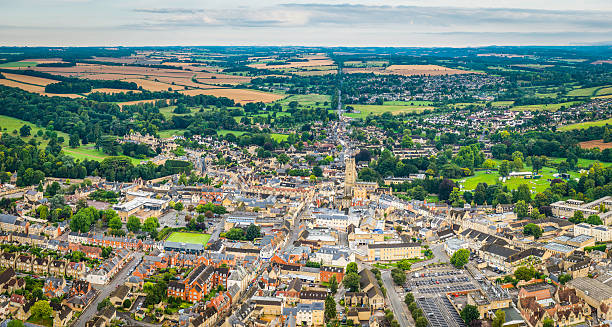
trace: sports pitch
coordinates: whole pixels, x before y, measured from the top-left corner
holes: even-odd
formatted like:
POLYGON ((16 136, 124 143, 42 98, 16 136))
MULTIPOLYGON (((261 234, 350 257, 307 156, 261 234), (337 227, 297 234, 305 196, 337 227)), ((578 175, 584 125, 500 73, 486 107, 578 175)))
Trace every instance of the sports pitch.
POLYGON ((173 232, 165 241, 184 243, 195 244, 206 244, 212 235, 208 234, 198 233, 180 232, 173 232))

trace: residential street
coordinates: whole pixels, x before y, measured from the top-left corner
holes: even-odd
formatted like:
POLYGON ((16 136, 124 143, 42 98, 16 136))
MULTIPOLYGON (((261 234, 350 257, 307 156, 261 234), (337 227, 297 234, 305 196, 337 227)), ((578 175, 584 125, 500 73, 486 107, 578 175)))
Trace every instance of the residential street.
POLYGON ((384 286, 387 291, 387 298, 391 305, 395 318, 399 322, 400 326, 412 326, 414 325, 412 321, 409 321, 408 317, 410 313, 407 308, 407 307, 400 296, 395 289, 395 285, 391 277, 390 271, 385 270, 381 272, 381 277, 383 281, 384 286))
POLYGON ((143 255, 141 252, 133 252, 133 259, 127 264, 123 268, 114 278, 109 284, 102 287, 98 295, 75 322, 72 327, 85 327, 86 322, 93 318, 97 312, 97 308, 98 304, 110 295, 117 287, 125 282, 129 274, 129 271, 140 263, 143 255))

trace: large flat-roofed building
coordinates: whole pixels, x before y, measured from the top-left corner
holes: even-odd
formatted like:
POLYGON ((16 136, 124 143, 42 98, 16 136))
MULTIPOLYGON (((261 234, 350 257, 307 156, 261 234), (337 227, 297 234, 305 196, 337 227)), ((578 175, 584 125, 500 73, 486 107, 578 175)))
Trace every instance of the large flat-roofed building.
POLYGON ((126 222, 128 217, 133 215, 139 218, 143 221, 147 218, 152 217, 156 217, 162 214, 163 211, 167 208, 169 201, 160 199, 141 197, 136 197, 129 201, 124 203, 114 205, 113 208, 117 213, 124 223, 126 222))
POLYGON ((375 261, 398 261, 403 259, 416 258, 422 258, 421 247, 420 243, 377 243, 375 244, 368 244, 368 261, 372 262, 375 261))
POLYGON ((597 225, 593 225, 586 223, 581 223, 574 226, 574 236, 585 235, 590 236, 594 238, 598 242, 606 242, 612 240, 612 230, 607 226, 597 225))
POLYGON ((591 215, 599 215, 606 226, 612 223, 612 196, 606 196, 588 203, 578 200, 571 199, 558 201, 550 205, 553 215, 557 217, 564 217, 569 218, 574 216, 575 212, 579 211, 583 213, 584 217, 587 217, 591 215))

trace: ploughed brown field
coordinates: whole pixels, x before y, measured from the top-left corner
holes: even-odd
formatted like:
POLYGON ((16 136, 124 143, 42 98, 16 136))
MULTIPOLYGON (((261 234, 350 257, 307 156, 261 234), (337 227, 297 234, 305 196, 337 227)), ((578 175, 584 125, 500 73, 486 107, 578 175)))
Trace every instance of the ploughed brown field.
POLYGON ((476 73, 475 72, 457 69, 454 69, 437 65, 392 65, 385 68, 378 67, 358 68, 344 68, 344 72, 349 74, 354 73, 371 73, 383 75, 401 75, 405 76, 424 75, 445 75, 468 74, 476 73))
POLYGON ((590 141, 580 142, 579 144, 581 148, 586 149, 598 148, 601 150, 612 148, 612 142, 608 143, 604 143, 603 140, 594 140, 590 141))

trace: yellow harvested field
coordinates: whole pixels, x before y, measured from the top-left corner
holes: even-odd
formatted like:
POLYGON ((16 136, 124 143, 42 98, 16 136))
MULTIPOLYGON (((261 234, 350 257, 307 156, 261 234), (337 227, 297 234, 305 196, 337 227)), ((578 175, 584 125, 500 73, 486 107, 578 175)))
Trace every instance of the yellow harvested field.
POLYGON ((26 59, 19 61, 22 62, 35 62, 39 64, 53 63, 57 63, 64 62, 61 58, 43 58, 39 59, 26 59))
POLYGON ((384 69, 380 67, 352 68, 344 68, 343 71, 348 74, 359 73, 372 73, 382 75, 389 75, 391 74, 407 76, 420 75, 443 75, 466 74, 471 74, 476 72, 462 70, 449 68, 437 65, 392 65, 384 69))
POLYGON ((226 97, 232 99, 236 102, 241 104, 253 102, 262 102, 269 103, 283 98, 286 96, 284 95, 264 92, 252 90, 244 89, 218 88, 212 88, 208 89, 198 89, 179 91, 180 93, 191 96, 204 94, 207 95, 212 95, 218 97, 226 97))
POLYGON ((29 84, 33 84, 41 86, 46 86, 46 85, 59 82, 59 81, 51 79, 36 77, 25 75, 18 74, 4 73, 3 75, 8 79, 14 80, 20 82, 29 84))
POLYGON ((333 60, 329 59, 309 59, 305 62, 289 62, 284 65, 268 65, 265 63, 250 64, 246 65, 253 68, 262 69, 277 69, 292 68, 296 68, 316 66, 329 66, 335 64, 333 60))
POLYGON ((318 76, 330 74, 336 74, 337 71, 335 70, 311 70, 309 71, 305 71, 291 72, 291 74, 293 74, 301 76, 318 76))
POLYGON ((175 85, 153 81, 142 79, 126 79, 123 81, 129 82, 133 82, 137 84, 138 86, 150 91, 168 91, 169 88, 174 89, 172 90, 179 89, 184 89, 184 87, 183 86, 175 85))
POLYGON ((474 73, 469 71, 468 71, 449 68, 437 65, 391 65, 384 70, 397 74, 409 76, 412 75, 442 75, 465 74, 474 73))
POLYGON ((95 89, 91 89, 93 90, 89 93, 94 93, 96 92, 113 94, 120 93, 125 93, 130 92, 139 93, 142 91, 138 90, 131 90, 121 89, 101 88, 97 88, 95 89))
POLYGON ((56 96, 72 98, 82 98, 83 96, 76 94, 55 94, 45 93, 45 88, 41 86, 26 84, 6 79, 0 79, 0 85, 17 88, 30 92, 35 93, 42 95, 51 97, 56 96))
POLYGON ((598 148, 601 150, 612 148, 612 143, 607 143, 603 142, 603 140, 599 139, 601 140, 594 140, 581 142, 580 141, 579 146, 584 149, 589 149, 598 148))
POLYGON ((26 84, 6 79, 0 79, 0 84, 11 87, 19 88, 29 92, 37 93, 41 94, 45 92, 45 88, 41 86, 38 86, 26 84))

